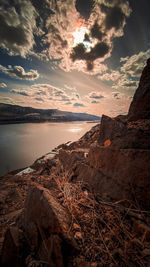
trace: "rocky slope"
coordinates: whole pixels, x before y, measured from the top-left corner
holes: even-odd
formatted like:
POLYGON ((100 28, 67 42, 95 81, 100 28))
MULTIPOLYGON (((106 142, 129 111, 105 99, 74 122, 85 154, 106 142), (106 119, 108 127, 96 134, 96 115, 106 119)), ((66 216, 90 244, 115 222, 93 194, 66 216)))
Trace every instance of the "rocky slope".
POLYGON ((143 71, 140 82, 127 116, 119 116, 113 119, 103 115, 101 124, 94 127, 77 142, 60 146, 54 151, 37 160, 30 168, 21 172, 17 171, 6 175, 0 180, 0 209, 1 213, 0 222, 1 244, 1 266, 12 266, 19 267, 28 266, 70 267, 74 266, 78 267, 107 266, 111 267, 122 266, 150 266, 150 165, 150 105, 147 101, 150 97, 150 70, 149 62, 143 71))

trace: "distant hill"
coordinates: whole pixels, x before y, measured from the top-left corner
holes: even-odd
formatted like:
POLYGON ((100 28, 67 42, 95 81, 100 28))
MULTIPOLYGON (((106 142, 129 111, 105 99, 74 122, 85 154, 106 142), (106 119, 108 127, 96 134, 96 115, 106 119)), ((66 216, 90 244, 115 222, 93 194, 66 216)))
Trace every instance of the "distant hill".
POLYGON ((78 121, 99 121, 101 118, 98 116, 93 115, 84 113, 76 113, 58 110, 56 109, 38 109, 30 107, 24 107, 16 105, 12 105, 8 104, 0 103, 0 124, 15 123, 39 122, 57 122, 78 121))

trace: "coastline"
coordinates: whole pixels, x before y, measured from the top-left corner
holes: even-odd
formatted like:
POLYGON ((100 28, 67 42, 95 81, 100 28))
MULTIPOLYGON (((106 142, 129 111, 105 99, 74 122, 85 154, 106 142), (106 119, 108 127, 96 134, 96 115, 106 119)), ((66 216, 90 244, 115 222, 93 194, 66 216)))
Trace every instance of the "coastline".
POLYGON ((66 120, 62 121, 56 120, 41 120, 39 121, 3 121, 5 122, 0 121, 0 125, 16 124, 36 123, 42 123, 40 124, 45 123, 65 123, 70 122, 68 123, 73 122, 71 123, 75 122, 79 122, 94 123, 100 123, 100 120, 95 121, 97 120, 90 121, 84 120, 66 120))

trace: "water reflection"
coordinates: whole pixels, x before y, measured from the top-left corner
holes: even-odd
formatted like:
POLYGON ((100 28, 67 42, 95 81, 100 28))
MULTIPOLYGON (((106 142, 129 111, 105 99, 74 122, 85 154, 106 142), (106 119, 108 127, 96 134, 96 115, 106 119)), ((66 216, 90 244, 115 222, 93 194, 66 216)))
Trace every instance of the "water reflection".
POLYGON ((82 131, 82 127, 76 126, 77 127, 73 126, 72 128, 68 129, 69 132, 76 133, 80 133, 82 131))
POLYGON ((73 123, 38 123, 17 124, 5 125, 0 125, 0 176, 9 171, 16 169, 25 167, 31 165, 36 159, 49 152, 54 148, 60 144, 64 143, 68 141, 75 141, 79 139, 86 132, 93 126, 96 124, 94 123, 85 123, 87 122, 79 123, 75 122, 73 123))

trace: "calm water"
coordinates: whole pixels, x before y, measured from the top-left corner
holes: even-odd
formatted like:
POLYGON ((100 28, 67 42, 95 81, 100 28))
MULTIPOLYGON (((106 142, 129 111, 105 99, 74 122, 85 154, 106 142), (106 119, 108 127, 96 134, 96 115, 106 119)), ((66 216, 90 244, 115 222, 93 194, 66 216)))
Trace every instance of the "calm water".
POLYGON ((54 148, 60 144, 64 143, 68 141, 73 141, 77 140, 86 132, 95 125, 95 123, 77 122, 71 123, 44 123, 40 124, 36 123, 16 124, 4 125, 0 125, 0 176, 12 170, 22 168, 32 164, 36 159, 45 154, 49 152, 54 148))

